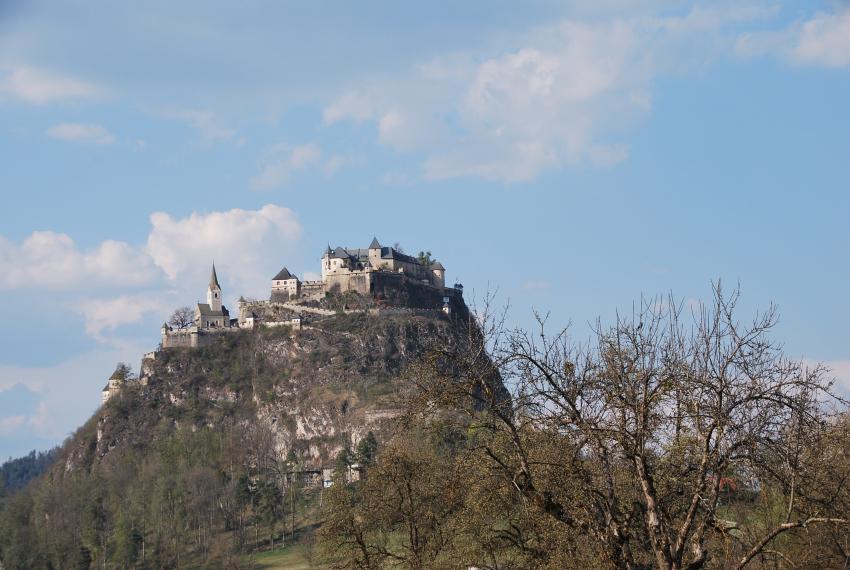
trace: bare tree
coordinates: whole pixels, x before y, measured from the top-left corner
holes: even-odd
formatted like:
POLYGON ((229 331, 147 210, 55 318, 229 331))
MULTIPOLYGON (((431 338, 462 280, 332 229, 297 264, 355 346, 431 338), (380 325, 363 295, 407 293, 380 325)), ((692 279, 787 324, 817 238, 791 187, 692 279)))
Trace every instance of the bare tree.
POLYGON ((168 324, 178 329, 183 329, 191 326, 194 322, 194 312, 189 306, 185 306, 176 309, 170 317, 168 321, 168 324))
POLYGON ((717 284, 711 305, 693 309, 688 319, 682 306, 669 299, 643 301, 631 317, 620 317, 610 329, 598 325, 590 345, 574 344, 566 329, 550 336, 541 317, 538 331, 505 330, 501 319, 485 314, 478 327, 471 327, 467 345, 435 349, 428 364, 415 373, 422 390, 419 405, 461 408, 480 431, 491 435, 480 439, 481 453, 521 502, 555 520, 573 545, 589 536, 601 556, 616 568, 700 569, 713 557, 728 557, 725 566, 741 570, 757 558, 790 556, 775 546, 779 536, 820 525, 847 528, 846 482, 823 477, 809 451, 821 445, 826 426, 834 422, 823 403, 832 396, 825 369, 788 359, 768 334, 777 321, 774 306, 745 324, 735 315, 739 292, 726 296, 717 284), (729 519, 735 511, 726 507, 730 487, 760 498, 758 522, 729 519), (512 388, 512 400, 499 393, 497 376, 512 388), (766 525, 778 508, 783 518, 766 525))

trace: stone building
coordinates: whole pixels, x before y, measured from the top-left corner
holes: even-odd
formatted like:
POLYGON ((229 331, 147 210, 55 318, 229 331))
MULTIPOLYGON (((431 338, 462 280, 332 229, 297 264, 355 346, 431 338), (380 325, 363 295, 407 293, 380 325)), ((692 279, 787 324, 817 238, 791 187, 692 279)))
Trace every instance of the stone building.
POLYGON ((364 294, 374 293, 378 274, 385 276, 399 276, 425 286, 441 290, 445 289, 445 267, 437 261, 425 263, 417 257, 406 255, 395 248, 382 246, 375 237, 367 248, 327 247, 321 259, 321 281, 301 281, 285 267, 272 278, 270 301, 284 303, 298 299, 317 299, 329 292, 355 291, 364 294))
POLYGON ((341 291, 354 290, 363 293, 370 292, 371 279, 369 274, 373 272, 383 272, 400 273, 409 278, 440 289, 445 288, 445 269, 438 261, 425 266, 419 258, 407 255, 392 247, 381 245, 375 237, 368 248, 348 248, 338 247, 331 249, 329 245, 322 258, 322 280, 326 285, 326 290, 337 289, 341 291))
POLYGON ((102 391, 102 404, 104 404, 112 397, 118 393, 127 381, 127 371, 120 366, 119 365, 110 377, 107 384, 102 391))
POLYGON ((301 283, 299 279, 290 273, 285 266, 281 271, 272 278, 271 299, 274 302, 286 302, 290 300, 296 299, 300 296, 301 290, 301 283))
POLYGON ((216 268, 213 263, 206 296, 207 303, 197 303, 194 314, 194 321, 192 325, 184 328, 172 328, 168 323, 164 323, 161 328, 161 348, 191 347, 192 348, 208 344, 216 333, 222 333, 235 331, 234 323, 231 321, 229 312, 222 302, 222 290, 217 278, 216 268))
POLYGON ((217 277, 215 266, 213 263, 207 293, 207 303, 199 303, 196 305, 194 321, 197 327, 201 330, 215 328, 224 328, 230 326, 230 319, 228 309, 222 304, 221 289, 217 277))

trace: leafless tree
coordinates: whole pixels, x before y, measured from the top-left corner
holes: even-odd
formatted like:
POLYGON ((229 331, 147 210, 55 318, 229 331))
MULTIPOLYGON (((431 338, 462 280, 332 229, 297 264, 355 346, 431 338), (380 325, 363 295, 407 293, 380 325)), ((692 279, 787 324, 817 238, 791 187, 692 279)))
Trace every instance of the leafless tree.
POLYGON ((415 372, 422 391, 418 403, 429 408, 453 406, 469 413, 471 423, 492 437, 481 439, 481 453, 521 502, 556 521, 566 535, 591 538, 600 555, 615 568, 701 569, 713 558, 725 558, 725 567, 740 569, 764 557, 788 558, 776 545, 778 537, 812 527, 847 528, 846 482, 825 477, 810 451, 824 444, 826 429, 836 418, 827 411, 826 400, 837 402, 822 366, 808 367, 783 355, 780 345, 768 337, 778 318, 774 306, 744 324, 737 317, 738 290, 727 296, 717 284, 711 304, 688 310, 671 299, 644 300, 629 317, 618 316, 612 327, 597 326, 590 344, 573 343, 566 329, 550 336, 543 316, 536 331, 505 330, 503 318, 485 312, 470 332, 466 345, 435 349, 428 363, 415 372), (730 488, 759 497, 764 512, 757 522, 730 519, 735 512, 724 505, 730 488), (510 400, 500 393, 497 376, 512 390, 510 400), (766 515, 782 511, 780 521, 766 515))
POLYGON ((189 306, 185 306, 176 309, 170 317, 168 321, 169 325, 178 329, 183 329, 191 326, 194 322, 194 312, 189 306))

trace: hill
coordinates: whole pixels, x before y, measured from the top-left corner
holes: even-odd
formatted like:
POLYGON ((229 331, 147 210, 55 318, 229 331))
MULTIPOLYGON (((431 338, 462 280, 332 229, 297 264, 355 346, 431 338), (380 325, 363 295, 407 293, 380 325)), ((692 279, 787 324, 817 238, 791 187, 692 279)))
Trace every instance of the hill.
POLYGON ((316 315, 305 325, 233 331, 202 347, 161 349, 144 361, 143 380, 129 379, 59 450, 53 468, 26 490, 7 499, 0 522, 0 554, 5 568, 89 568, 92 564, 135 568, 236 566, 239 553, 289 540, 294 529, 310 534, 310 506, 335 473, 355 479, 370 442, 380 442, 402 412, 399 401, 410 388, 403 372, 434 343, 457 343, 471 330, 467 311, 462 304, 450 315, 437 311, 405 309, 377 310, 369 299, 350 293, 324 301, 323 306, 337 306, 334 314, 316 315))

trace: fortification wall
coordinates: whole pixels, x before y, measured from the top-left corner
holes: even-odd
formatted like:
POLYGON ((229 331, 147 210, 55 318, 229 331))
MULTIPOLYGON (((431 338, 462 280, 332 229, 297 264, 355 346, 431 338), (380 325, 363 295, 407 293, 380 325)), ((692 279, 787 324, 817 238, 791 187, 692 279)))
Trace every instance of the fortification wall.
POLYGON ((289 302, 293 297, 288 290, 280 289, 272 289, 270 297, 271 302, 276 303, 282 303, 289 302))
POLYGON ((301 283, 301 298, 308 300, 317 300, 324 297, 326 289, 324 281, 306 281, 301 283))
POLYGON ((219 335, 235 333, 241 330, 237 327, 227 327, 229 328, 214 329, 207 331, 200 331, 194 328, 190 329, 176 330, 167 332, 163 337, 161 343, 163 348, 192 348, 211 345, 219 335))
POLYGON ((373 272, 369 271, 351 271, 343 269, 326 276, 325 290, 331 293, 343 293, 349 291, 354 291, 363 295, 369 295, 371 291, 372 278, 373 272))
POLYGON ((453 288, 441 288, 399 273, 381 272, 373 272, 372 277, 372 293, 379 302, 383 301, 390 305, 394 305, 419 309, 441 310, 444 304, 444 298, 448 296, 450 307, 453 311, 461 310, 463 303, 461 294, 453 288))
POLYGON ((168 331, 162 338, 162 348, 198 347, 198 334, 197 330, 187 330, 178 330, 168 331))

